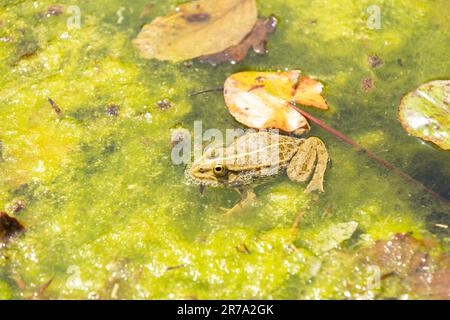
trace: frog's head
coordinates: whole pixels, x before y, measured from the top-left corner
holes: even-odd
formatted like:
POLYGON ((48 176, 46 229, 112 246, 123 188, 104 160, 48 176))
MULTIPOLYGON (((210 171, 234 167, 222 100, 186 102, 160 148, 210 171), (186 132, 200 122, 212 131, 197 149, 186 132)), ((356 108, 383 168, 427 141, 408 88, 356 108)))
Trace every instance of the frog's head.
POLYGON ((212 148, 205 151, 204 155, 197 161, 195 161, 192 165, 188 166, 185 173, 188 181, 192 182, 206 186, 211 186, 216 187, 225 186, 228 182, 228 176, 229 172, 226 165, 225 160, 222 155, 224 150, 221 148, 212 148))

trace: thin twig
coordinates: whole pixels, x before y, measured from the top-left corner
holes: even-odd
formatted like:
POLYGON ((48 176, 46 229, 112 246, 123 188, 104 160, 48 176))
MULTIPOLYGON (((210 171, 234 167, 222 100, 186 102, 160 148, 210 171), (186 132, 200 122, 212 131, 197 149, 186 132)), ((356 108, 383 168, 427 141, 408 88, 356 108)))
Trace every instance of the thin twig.
POLYGON ((59 115, 62 113, 62 112, 58 105, 50 98, 46 98, 48 99, 48 101, 58 116, 59 115))
POLYGON ((217 92, 222 91, 225 89, 222 87, 220 88, 214 88, 201 91, 191 93, 190 95, 189 93, 189 97, 196 96, 202 94, 213 92, 217 92))
POLYGON ((180 264, 182 265, 171 266, 166 268, 166 271, 170 271, 179 269, 184 268, 187 266, 184 264, 180 264))

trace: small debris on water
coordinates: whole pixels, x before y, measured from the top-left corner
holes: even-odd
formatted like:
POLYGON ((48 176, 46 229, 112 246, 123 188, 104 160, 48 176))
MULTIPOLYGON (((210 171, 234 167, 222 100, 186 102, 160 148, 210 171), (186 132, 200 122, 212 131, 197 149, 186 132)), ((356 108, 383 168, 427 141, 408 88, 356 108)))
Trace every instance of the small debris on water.
POLYGON ((107 108, 106 113, 110 116, 118 116, 120 108, 121 107, 115 104, 111 104, 107 106, 107 108))
POLYGON ((171 102, 167 99, 164 99, 157 102, 157 104, 159 109, 162 110, 166 110, 172 107, 172 106, 171 102))
POLYGON ((146 112, 144 116, 146 120, 147 123, 152 123, 152 117, 151 113, 147 112, 146 112))
POLYGON ((184 268, 187 266, 184 264, 180 265, 172 266, 166 268, 166 271, 170 271, 179 269, 184 268))
POLYGON ((235 247, 236 251, 240 253, 247 254, 251 254, 250 250, 248 248, 244 242, 241 243, 235 247))
POLYGON ((51 284, 53 282, 53 278, 52 278, 46 282, 42 285, 37 288, 37 289, 29 299, 32 300, 43 300, 44 298, 44 294, 47 289, 51 284))
POLYGON ((435 224, 435 226, 439 228, 448 229, 449 226, 444 224, 435 224))
POLYGON ((371 55, 368 57, 368 61, 369 65, 373 68, 376 68, 381 66, 385 63, 384 62, 379 56, 375 55, 371 55))
POLYGON ((11 212, 14 214, 18 213, 26 208, 26 203, 25 201, 21 199, 18 199, 14 201, 11 206, 11 212))
POLYGON ((373 79, 369 78, 366 78, 362 80, 361 85, 362 90, 366 92, 372 91, 375 87, 375 85, 373 79))
POLYGON ((65 9, 63 5, 57 4, 56 5, 52 5, 47 8, 46 13, 47 16, 58 16, 64 13, 64 9, 65 9))
POLYGON ((48 101, 53 108, 56 113, 56 114, 60 115, 62 112, 58 105, 50 98, 48 98, 48 101))

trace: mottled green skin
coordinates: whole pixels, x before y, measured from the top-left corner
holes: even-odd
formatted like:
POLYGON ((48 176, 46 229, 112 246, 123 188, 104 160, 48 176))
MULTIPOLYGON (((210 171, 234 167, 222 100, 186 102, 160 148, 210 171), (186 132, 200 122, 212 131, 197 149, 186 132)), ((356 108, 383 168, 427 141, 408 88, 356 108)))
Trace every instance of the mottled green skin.
POLYGON ((325 146, 321 140, 314 137, 306 139, 302 139, 290 136, 286 136, 270 132, 264 132, 248 133, 238 138, 227 147, 211 148, 206 151, 203 157, 187 168, 186 173, 187 178, 205 186, 222 187, 238 187, 260 183, 287 171, 288 176, 292 181, 303 182, 311 177, 311 181, 306 190, 309 192, 315 190, 323 191, 323 178, 329 158, 325 146), (222 172, 216 172, 215 168, 220 168, 222 172))
MULTIPOLYGON (((217 128, 224 131, 239 126, 225 108, 222 94, 206 94, 189 97, 189 93, 222 86, 227 76, 240 71, 274 71, 299 69, 326 84, 324 95, 330 105, 330 111, 306 110, 442 194, 447 195, 450 169, 447 152, 429 146, 405 133, 396 117, 397 107, 404 94, 433 79, 448 79, 450 44, 448 40, 448 0, 381 0, 376 2, 382 13, 380 30, 367 29, 368 8, 374 1, 335 0, 267 0, 257 2, 260 16, 277 15, 280 24, 268 43, 268 55, 251 54, 241 64, 213 67, 195 62, 191 65, 141 60, 131 42, 142 25, 174 8, 179 1, 76 0, 81 10, 81 29, 67 30, 68 12, 57 16, 39 15, 56 1, 3 0, 0 4, 0 38, 11 37, 12 41, 0 41, 0 139, 3 143, 0 164, 0 210, 8 210, 17 197, 26 201, 28 207, 16 215, 27 228, 27 232, 0 249, 0 298, 25 298, 53 278, 43 297, 55 299, 115 298, 158 299, 282 299, 333 299, 417 297, 417 293, 395 277, 384 279, 380 290, 366 290, 367 278, 374 275, 357 259, 359 253, 378 239, 388 239, 395 233, 410 232, 417 238, 432 238, 438 242, 432 251, 448 253, 450 241, 449 229, 438 228, 434 224, 449 224, 450 208, 394 175, 312 124, 311 136, 318 136, 325 142, 333 162, 326 175, 326 192, 320 196, 304 194, 304 189, 283 175, 257 188, 258 203, 231 219, 224 219, 220 207, 228 208, 239 200, 235 191, 208 187, 202 197, 196 187, 186 186, 183 166, 175 166, 171 160, 171 130, 182 127, 192 131, 194 120, 202 120, 204 129, 217 128), (317 254, 314 241, 321 232, 351 221, 358 223, 358 228, 351 238, 326 254, 317 254), (375 54, 385 61, 381 67, 371 68, 367 56, 375 54), (371 78, 375 86, 371 92, 361 91, 361 80, 371 78), (157 102, 164 99, 172 101, 172 108, 160 111, 157 102), (46 100, 51 97, 63 111, 59 117, 46 100), (113 104, 121 106, 117 116, 108 115, 107 106, 113 104), (143 8, 150 2, 154 4, 147 15, 140 17, 143 8), (299 233, 293 233, 292 226, 300 215, 299 233), (119 25, 117 12, 122 6, 124 19, 119 25), (250 254, 238 249, 246 244, 250 254)), ((59 0, 67 7, 75 1, 59 0)))

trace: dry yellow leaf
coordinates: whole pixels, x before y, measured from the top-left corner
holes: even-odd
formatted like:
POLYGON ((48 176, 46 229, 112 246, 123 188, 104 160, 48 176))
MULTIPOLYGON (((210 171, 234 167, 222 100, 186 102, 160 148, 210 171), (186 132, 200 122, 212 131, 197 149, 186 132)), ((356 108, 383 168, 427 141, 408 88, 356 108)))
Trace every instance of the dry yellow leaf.
POLYGON ((133 43, 140 51, 141 57, 149 59, 154 58, 160 60, 166 60, 177 62, 220 52, 239 43, 253 28, 257 20, 257 8, 255 0, 198 0, 181 5, 172 13, 166 16, 157 18, 149 24, 145 25, 133 43))
POLYGON ((249 127, 259 129, 276 128, 288 132, 292 132, 299 134, 309 131, 310 127, 306 119, 292 107, 292 103, 298 103, 307 106, 311 106, 326 110, 328 106, 325 100, 321 95, 323 86, 321 83, 306 76, 301 77, 299 69, 286 72, 242 72, 234 74, 227 78, 224 85, 224 98, 230 112, 235 119, 241 123, 249 127))

